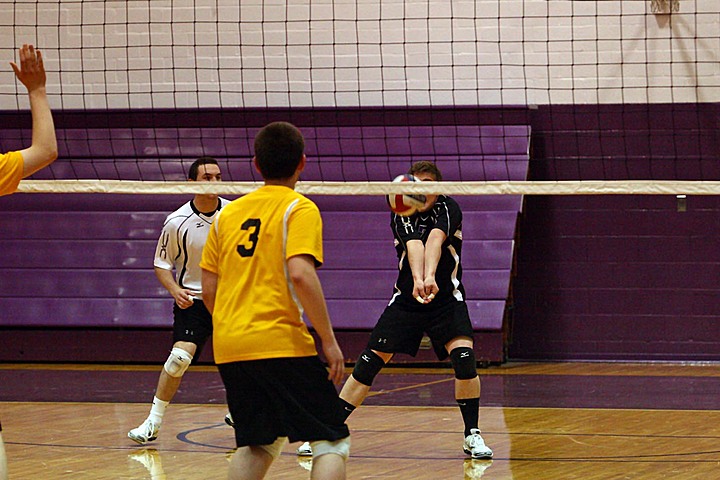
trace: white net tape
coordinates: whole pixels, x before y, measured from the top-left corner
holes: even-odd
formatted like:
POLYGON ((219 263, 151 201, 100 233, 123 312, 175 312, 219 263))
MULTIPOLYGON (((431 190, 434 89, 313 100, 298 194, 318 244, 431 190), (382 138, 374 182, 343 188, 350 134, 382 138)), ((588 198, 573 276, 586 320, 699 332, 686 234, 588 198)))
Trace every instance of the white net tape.
MULTIPOLYGON (((599 181, 524 181, 470 182, 408 182, 404 183, 382 182, 299 182, 296 187, 297 192, 309 195, 383 195, 392 193, 413 194, 482 195, 597 195, 620 194, 661 195, 720 195, 720 181, 649 181, 645 180, 629 181, 599 181)), ((256 189, 262 184, 257 182, 150 182, 98 180, 27 180, 20 182, 18 192, 31 193, 91 193, 126 194, 181 194, 214 193, 222 195, 243 195, 256 189)))

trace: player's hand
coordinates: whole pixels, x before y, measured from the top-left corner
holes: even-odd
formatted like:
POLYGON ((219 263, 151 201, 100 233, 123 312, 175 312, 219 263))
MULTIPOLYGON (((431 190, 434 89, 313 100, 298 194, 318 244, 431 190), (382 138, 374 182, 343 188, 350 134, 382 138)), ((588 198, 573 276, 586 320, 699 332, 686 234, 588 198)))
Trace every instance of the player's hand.
POLYGON ((418 281, 414 281, 412 296, 420 303, 425 303, 426 296, 425 293, 425 286, 423 281, 418 281))
POLYGON ((35 89, 45 87, 46 81, 46 75, 44 67, 42 55, 40 51, 35 49, 33 45, 25 44, 19 50, 19 55, 20 67, 12 61, 10 63, 19 81, 31 92, 35 89))
POLYGON ((334 342, 328 343, 323 342, 322 346, 326 361, 328 365, 329 371, 328 379, 332 381, 334 384, 338 385, 342 382, 344 375, 344 356, 339 346, 335 340, 334 342))
POLYGON ((434 276, 429 276, 424 279, 424 289, 425 287, 423 298, 425 299, 425 303, 428 303, 434 299, 436 295, 439 291, 439 288, 437 284, 434 276))
POLYGON ((188 308, 192 305, 194 301, 194 297, 191 291, 186 289, 180 289, 175 292, 173 292, 173 296, 175 301, 179 308, 184 309, 188 308))

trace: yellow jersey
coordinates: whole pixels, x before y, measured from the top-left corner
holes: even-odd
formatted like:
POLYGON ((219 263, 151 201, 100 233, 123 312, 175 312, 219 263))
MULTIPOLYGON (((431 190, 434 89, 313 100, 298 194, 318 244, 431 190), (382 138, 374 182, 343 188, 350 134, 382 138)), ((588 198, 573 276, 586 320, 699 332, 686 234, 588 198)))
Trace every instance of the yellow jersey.
POLYGON ((22 177, 23 171, 23 159, 22 154, 18 151, 0 154, 0 195, 6 195, 15 192, 22 177))
POLYGON ((287 259, 300 254, 312 255, 318 267, 322 262, 322 220, 317 206, 304 196, 285 186, 267 185, 228 204, 217 215, 210 230, 199 266, 218 275, 218 281, 213 316, 213 345, 215 360, 217 364, 260 359, 313 356, 317 354, 314 341, 302 319, 302 308, 288 274, 287 259))

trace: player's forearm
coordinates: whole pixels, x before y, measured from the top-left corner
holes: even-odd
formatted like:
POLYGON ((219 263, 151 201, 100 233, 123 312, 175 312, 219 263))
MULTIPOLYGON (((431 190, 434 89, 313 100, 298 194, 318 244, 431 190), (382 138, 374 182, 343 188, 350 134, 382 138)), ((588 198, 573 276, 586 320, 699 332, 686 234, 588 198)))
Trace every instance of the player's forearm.
POLYGON ((47 98, 45 86, 35 88, 29 92, 32 120, 32 145, 24 153, 24 167, 23 176, 26 177, 46 166, 56 159, 58 155, 58 150, 54 122, 47 98))
POLYGON ((308 276, 301 281, 294 283, 295 288, 306 315, 316 332, 323 342, 333 342, 335 338, 321 285, 316 275, 313 280, 312 276, 308 276))
POLYGON ((410 267, 414 281, 422 281, 424 277, 425 247, 421 240, 412 240, 406 243, 406 248, 408 259, 408 263, 410 267))
POLYGON ((203 302, 208 311, 212 314, 213 313, 217 290, 218 276, 217 274, 204 269, 202 269, 201 279, 201 283, 203 294, 203 302))
POLYGON ((322 287, 314 266, 311 260, 303 259, 296 257, 292 257, 288 262, 288 269, 293 285, 307 317, 323 343, 328 342, 328 343, 335 342, 335 338, 328 312, 322 287))
POLYGON ((424 256, 424 274, 425 278, 430 277, 434 277, 435 275, 440 258, 442 249, 442 245, 446 238, 446 235, 441 230, 433 229, 429 235, 428 239, 425 245, 424 256))
POLYGON ((155 274, 161 284, 170 294, 174 296, 177 290, 182 289, 177 283, 171 270, 164 269, 159 267, 154 267, 155 274))

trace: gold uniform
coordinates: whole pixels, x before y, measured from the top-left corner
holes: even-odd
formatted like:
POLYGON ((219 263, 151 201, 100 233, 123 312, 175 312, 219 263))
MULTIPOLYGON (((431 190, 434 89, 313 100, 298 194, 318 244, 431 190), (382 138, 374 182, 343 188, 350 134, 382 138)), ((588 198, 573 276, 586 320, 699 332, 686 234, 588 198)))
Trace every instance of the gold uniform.
POLYGON ((300 254, 312 255, 318 265, 322 264, 322 222, 318 208, 311 200, 285 186, 267 185, 230 203, 218 213, 210 230, 202 256, 201 267, 218 275, 218 279, 213 319, 213 345, 215 360, 218 364, 252 360, 293 357, 304 357, 317 355, 314 341, 302 319, 302 308, 287 271, 287 259, 300 254))
POLYGON ((15 192, 22 177, 23 171, 23 158, 21 153, 17 151, 4 154, 0 154, 0 195, 6 195, 15 192))

